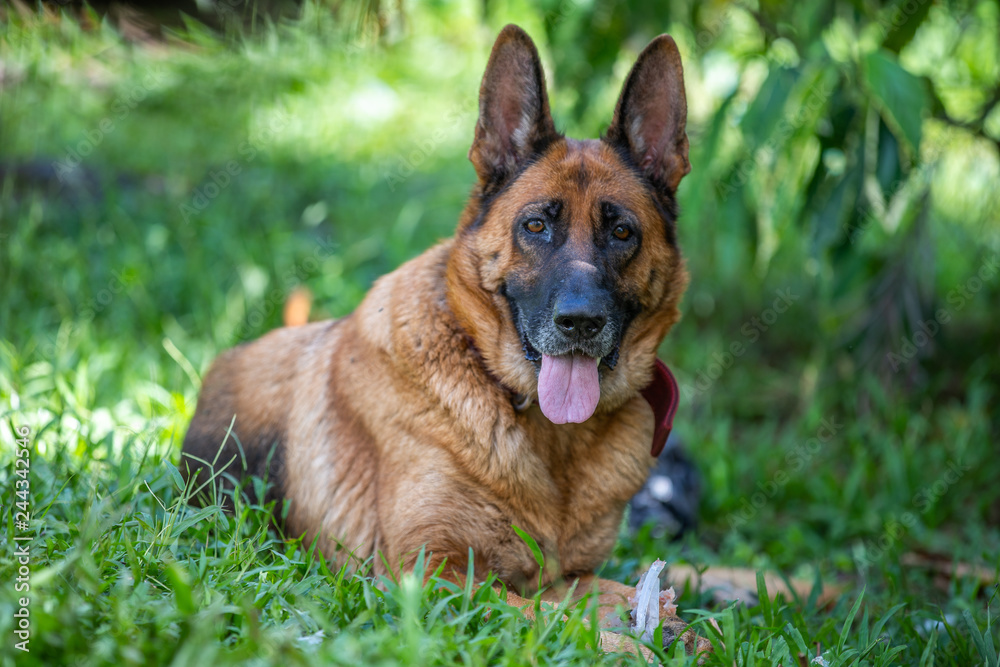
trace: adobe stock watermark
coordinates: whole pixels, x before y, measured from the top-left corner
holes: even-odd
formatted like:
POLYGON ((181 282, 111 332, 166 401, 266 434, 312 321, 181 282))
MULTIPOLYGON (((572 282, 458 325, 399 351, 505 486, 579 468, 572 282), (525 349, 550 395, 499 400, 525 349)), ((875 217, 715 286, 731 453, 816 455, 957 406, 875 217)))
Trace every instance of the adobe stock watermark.
POLYGON ((743 324, 740 329, 743 339, 732 341, 726 350, 714 352, 708 366, 697 373, 693 384, 684 384, 682 388, 688 397, 700 395, 710 389, 714 384, 747 350, 747 346, 756 342, 777 320, 780 315, 788 311, 802 296, 793 293, 790 288, 774 290, 775 298, 770 307, 761 312, 759 316, 752 317, 743 324))
POLYGON ((543 20, 548 22, 553 26, 557 25, 567 18, 573 10, 579 7, 577 0, 563 0, 553 9, 545 12, 543 16, 543 20))
POLYGON ((423 163, 437 151, 442 143, 447 139, 450 129, 463 124, 475 122, 474 113, 478 111, 477 101, 470 99, 456 105, 444 114, 442 123, 431 135, 426 137, 413 149, 405 155, 397 157, 395 165, 383 171, 383 177, 390 191, 394 192, 396 188, 412 175, 423 163))
POLYGON ((950 322, 953 316, 964 308, 984 286, 989 281, 995 277, 1000 266, 1000 257, 995 253, 992 257, 986 260, 973 275, 960 285, 952 289, 946 297, 949 307, 938 309, 932 318, 923 321, 917 330, 909 336, 902 337, 899 349, 886 353, 886 360, 893 372, 898 372, 900 368, 909 363, 924 349, 928 347, 941 330, 942 326, 950 322))
POLYGON ((928 186, 933 169, 936 165, 941 149, 935 149, 927 155, 925 161, 906 176, 895 181, 888 190, 873 193, 866 187, 866 195, 855 208, 855 218, 846 220, 843 226, 846 238, 852 246, 859 241, 860 237, 881 219, 891 221, 886 227, 897 225, 909 203, 909 194, 914 191, 921 191, 928 186))
POLYGON ((730 513, 727 517, 727 523, 731 529, 746 525, 751 520, 756 517, 759 512, 792 479, 792 475, 804 469, 843 428, 844 424, 838 421, 837 417, 822 419, 814 437, 787 449, 784 456, 785 466, 779 469, 767 480, 757 482, 757 491, 741 499, 740 509, 730 513))
POLYGON ((894 517, 884 524, 883 532, 876 540, 865 540, 855 549, 854 558, 859 568, 863 570, 873 565, 879 560, 901 540, 905 533, 916 525, 918 516, 931 510, 937 503, 973 466, 956 461, 948 461, 944 471, 936 481, 920 490, 911 498, 911 503, 916 512, 904 511, 898 518, 894 517))
POLYGON ((211 3, 210 8, 214 10, 217 15, 232 18, 242 16, 242 10, 245 10, 249 7, 245 0, 216 0, 211 3))
POLYGON ((905 2, 897 3, 886 11, 882 12, 877 21, 881 31, 881 37, 884 39, 896 30, 902 27, 919 11, 920 7, 931 0, 908 0, 905 2))
POLYGON ((735 4, 727 3, 722 13, 697 33, 695 37, 698 46, 703 49, 707 48, 721 33, 731 20, 736 8, 735 4))
POLYGON ((809 114, 817 111, 826 104, 835 88, 835 81, 824 77, 811 88, 795 112, 782 117, 766 142, 755 150, 753 154, 741 161, 727 180, 718 183, 716 187, 717 196, 723 201, 745 184, 754 173, 764 164, 772 162, 777 151, 794 132, 801 128, 809 114))
POLYGON ((53 161, 52 167, 61 184, 73 179, 76 170, 85 158, 91 154, 104 140, 109 135, 113 133, 121 122, 135 109, 162 80, 165 70, 159 66, 148 66, 140 82, 115 98, 111 105, 111 113, 100 120, 95 127, 85 131, 81 140, 67 148, 64 159, 53 161))
POLYGON ((255 132, 250 133, 237 147, 238 158, 231 159, 217 169, 210 169, 207 179, 195 188, 189 201, 180 204, 179 208, 185 223, 190 223, 192 218, 205 211, 218 196, 233 183, 247 165, 251 163, 264 148, 274 140, 275 136, 290 124, 292 118, 286 111, 278 110, 265 126, 255 132))
MULTIPOLYGON (((107 309, 117 296, 128 292, 138 281, 138 270, 131 268, 126 268, 120 271, 111 271, 112 276, 104 288, 95 293, 93 297, 79 312, 66 335, 69 340, 73 335, 107 309)), ((55 355, 58 340, 50 334, 41 348, 43 355, 50 358, 55 355)))
POLYGON ((13 580, 14 592, 24 594, 17 599, 13 634, 21 641, 14 642, 15 649, 25 652, 30 652, 31 627, 30 592, 31 568, 30 547, 33 537, 30 531, 31 511, 30 495, 31 441, 31 428, 26 426, 20 426, 15 429, 16 436, 15 447, 14 472, 13 476, 15 489, 13 503, 13 524, 16 532, 13 537, 14 547, 13 556, 17 566, 16 575, 13 580))

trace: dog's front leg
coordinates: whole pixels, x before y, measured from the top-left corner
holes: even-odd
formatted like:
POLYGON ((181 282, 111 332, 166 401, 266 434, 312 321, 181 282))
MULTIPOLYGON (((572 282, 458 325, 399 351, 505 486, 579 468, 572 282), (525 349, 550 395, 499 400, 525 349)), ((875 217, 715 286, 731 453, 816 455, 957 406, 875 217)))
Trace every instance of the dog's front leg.
MULTIPOLYGON (((554 608, 565 600, 575 580, 570 601, 575 603, 591 592, 596 594, 598 605, 597 611, 600 634, 600 648, 605 652, 619 652, 638 653, 649 662, 655 658, 649 649, 622 632, 630 627, 629 613, 635 607, 637 589, 618 582, 598 578, 593 575, 584 575, 574 580, 564 581, 541 592, 541 601, 546 608, 554 608)), ((677 614, 671 598, 661 594, 659 616, 663 629, 663 645, 668 646, 678 639, 683 643, 688 654, 695 655, 712 651, 712 646, 708 638, 697 636, 677 614)), ((506 593, 506 603, 519 609, 527 620, 536 620, 534 599, 523 597, 508 589, 506 593)), ((466 578, 459 569, 447 568, 441 575, 464 588, 466 578)))

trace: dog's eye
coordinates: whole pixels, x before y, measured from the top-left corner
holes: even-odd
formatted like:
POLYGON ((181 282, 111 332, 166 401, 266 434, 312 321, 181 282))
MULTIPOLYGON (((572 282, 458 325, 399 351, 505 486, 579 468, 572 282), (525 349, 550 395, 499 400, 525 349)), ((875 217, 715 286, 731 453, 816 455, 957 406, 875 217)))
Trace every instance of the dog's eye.
POLYGON ((613 233, 616 238, 623 241, 629 239, 631 235, 631 230, 623 225, 619 225, 614 228, 613 233))
POLYGON ((545 223, 538 219, 532 219, 527 221, 524 225, 525 229, 530 232, 534 234, 538 234, 545 230, 545 223))

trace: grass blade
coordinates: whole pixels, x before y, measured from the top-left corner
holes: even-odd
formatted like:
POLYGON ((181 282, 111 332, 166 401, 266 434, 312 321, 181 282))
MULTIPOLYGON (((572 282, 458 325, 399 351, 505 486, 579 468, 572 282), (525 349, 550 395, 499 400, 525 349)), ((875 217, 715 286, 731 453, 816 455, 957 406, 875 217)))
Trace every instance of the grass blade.
POLYGON ((845 620, 843 627, 841 631, 837 647, 838 653, 842 652, 847 641, 848 635, 853 623, 862 603, 865 593, 865 588, 862 589, 848 616, 845 620))

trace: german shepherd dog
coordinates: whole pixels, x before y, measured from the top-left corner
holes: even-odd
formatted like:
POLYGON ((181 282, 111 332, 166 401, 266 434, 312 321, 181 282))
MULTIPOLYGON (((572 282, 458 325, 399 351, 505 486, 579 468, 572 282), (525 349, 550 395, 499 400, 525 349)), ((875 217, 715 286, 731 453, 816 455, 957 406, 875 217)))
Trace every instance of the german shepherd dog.
MULTIPOLYGON (((577 581, 577 595, 597 589, 603 628, 619 624, 616 604, 628 609, 636 589, 592 576, 612 550, 627 502, 643 485, 666 436, 677 395, 675 382, 656 357, 657 347, 679 317, 678 304, 688 280, 676 238, 676 189, 689 169, 685 93, 680 55, 672 38, 661 34, 644 49, 628 76, 606 135, 598 140, 571 140, 556 131, 550 112, 543 71, 534 43, 519 26, 504 27, 493 48, 480 89, 479 115, 469 156, 478 177, 454 236, 378 280, 354 313, 338 320, 281 328, 220 355, 208 373, 183 448, 188 477, 203 485, 226 464, 210 472, 207 462, 226 461, 233 477, 261 476, 272 482, 272 497, 288 500, 286 531, 318 542, 327 557, 375 558, 376 573, 412 569, 423 546, 430 572, 444 563, 444 575, 463 581, 471 548, 478 582, 491 572, 510 589, 509 601, 524 608, 539 582, 555 597, 560 583, 577 581), (544 573, 512 526, 530 533, 547 556, 544 573)), ((681 637, 690 651, 702 645, 664 602, 665 637, 681 637)))

